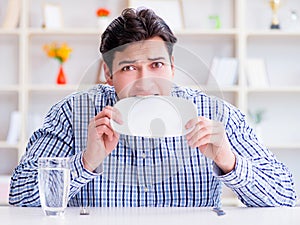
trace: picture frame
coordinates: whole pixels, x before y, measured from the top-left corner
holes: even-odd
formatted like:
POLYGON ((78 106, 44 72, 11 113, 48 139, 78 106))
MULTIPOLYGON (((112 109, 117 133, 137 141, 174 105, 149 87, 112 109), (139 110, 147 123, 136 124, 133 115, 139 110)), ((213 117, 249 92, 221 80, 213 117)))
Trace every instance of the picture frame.
POLYGON ((233 57, 213 57, 208 78, 207 83, 208 86, 220 85, 223 86, 231 86, 236 84, 237 83, 238 73, 238 62, 237 58, 233 57))
POLYGON ((5 16, 1 27, 4 28, 9 29, 13 28, 17 28, 17 27, 19 23, 21 7, 21 2, 18 0, 9 0, 7 3, 6 11, 6 15, 5 16))
POLYGON ((131 8, 146 7, 151 9, 167 23, 169 27, 173 30, 179 30, 184 28, 184 21, 183 17, 182 4, 181 0, 129 0, 128 6, 131 8))
POLYGON ((11 114, 10 119, 10 123, 8 132, 6 142, 9 144, 13 144, 11 145, 17 144, 20 138, 21 129, 20 131, 21 123, 21 113, 18 111, 13 111, 11 114))
POLYGON ((63 27, 63 19, 61 6, 59 4, 49 3, 45 3, 43 8, 44 14, 43 13, 44 19, 44 27, 47 28, 54 29, 58 29, 63 27))
POLYGON ((245 71, 246 73, 248 86, 253 87, 268 87, 270 84, 268 73, 266 65, 266 62, 264 58, 247 58, 245 64, 245 71))

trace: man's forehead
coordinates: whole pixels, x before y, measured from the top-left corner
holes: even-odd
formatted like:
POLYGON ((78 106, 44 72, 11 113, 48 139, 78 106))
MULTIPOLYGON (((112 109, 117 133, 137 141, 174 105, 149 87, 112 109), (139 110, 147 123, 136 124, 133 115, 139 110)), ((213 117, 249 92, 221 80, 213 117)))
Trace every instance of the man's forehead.
POLYGON ((141 58, 145 56, 150 56, 155 57, 159 55, 164 56, 168 54, 165 42, 163 41, 146 40, 146 41, 137 42, 128 44, 124 46, 123 46, 121 51, 116 51, 115 56, 115 60, 120 60, 124 58, 130 58, 135 57, 133 58, 139 57, 136 59, 141 58))

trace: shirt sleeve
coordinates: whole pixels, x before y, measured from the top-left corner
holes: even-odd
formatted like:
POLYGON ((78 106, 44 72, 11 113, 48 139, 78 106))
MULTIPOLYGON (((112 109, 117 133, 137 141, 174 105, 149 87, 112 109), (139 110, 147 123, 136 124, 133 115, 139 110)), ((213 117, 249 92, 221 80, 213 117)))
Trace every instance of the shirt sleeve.
POLYGON ((242 114, 238 111, 233 110, 230 115, 226 128, 229 141, 236 156, 236 164, 234 170, 227 174, 222 174, 221 170, 214 164, 213 166, 215 175, 226 185, 233 190, 244 204, 248 206, 259 206, 263 207, 274 206, 294 206, 296 203, 296 196, 293 178, 291 174, 285 165, 276 159, 273 153, 260 143, 253 131, 247 124, 242 114))
POLYGON ((71 165, 71 183, 69 199, 76 195, 85 184, 93 179, 101 173, 101 170, 95 171, 95 173, 90 172, 83 167, 82 158, 82 152, 75 153, 73 146, 74 142, 73 138, 72 123, 72 112, 71 103, 66 100, 54 105, 49 112, 46 117, 42 128, 34 132, 30 139, 26 148, 26 152, 22 158, 19 164, 14 171, 11 179, 9 199, 9 203, 12 205, 21 206, 32 206, 30 207, 40 206, 40 202, 38 186, 38 158, 43 157, 70 157, 71 165))

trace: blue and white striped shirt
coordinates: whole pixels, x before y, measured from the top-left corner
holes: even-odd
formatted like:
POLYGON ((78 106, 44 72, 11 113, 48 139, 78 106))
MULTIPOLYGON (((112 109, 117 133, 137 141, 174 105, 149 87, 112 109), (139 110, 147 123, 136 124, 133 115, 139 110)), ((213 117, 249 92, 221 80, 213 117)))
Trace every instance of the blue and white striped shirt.
POLYGON ((36 131, 30 139, 24 155, 12 176, 9 202, 13 205, 24 206, 40 206, 37 175, 37 161, 39 157, 71 157, 71 186, 68 206, 198 206, 220 206, 221 187, 223 183, 233 190, 244 204, 248 206, 291 206, 295 204, 296 198, 292 177, 285 165, 278 161, 269 150, 259 143, 251 128, 247 124, 243 114, 233 106, 219 99, 205 95, 202 91, 180 87, 174 87, 172 95, 192 101, 196 104, 198 111, 198 116, 204 116, 210 119, 219 121, 223 124, 232 149, 236 156, 236 165, 233 171, 227 174, 222 174, 218 167, 209 159, 203 156, 198 148, 189 148, 185 137, 149 138, 120 135, 120 139, 116 149, 103 161, 101 173, 94 173, 84 169, 82 161, 82 153, 86 149, 87 139, 87 128, 90 120, 107 105, 113 106, 117 100, 115 91, 113 87, 99 84, 92 89, 70 95, 52 107, 46 117, 42 128, 36 131))

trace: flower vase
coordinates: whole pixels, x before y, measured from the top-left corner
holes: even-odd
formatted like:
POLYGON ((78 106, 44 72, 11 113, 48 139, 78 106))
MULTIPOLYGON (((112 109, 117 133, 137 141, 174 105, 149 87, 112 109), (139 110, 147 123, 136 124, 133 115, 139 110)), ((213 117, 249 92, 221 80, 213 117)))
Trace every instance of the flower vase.
POLYGON ((109 18, 105 16, 101 16, 99 17, 98 18, 98 27, 100 32, 102 32, 106 29, 109 24, 109 18))
POLYGON ((65 84, 66 84, 66 76, 64 72, 63 66, 61 64, 59 70, 56 81, 56 83, 60 85, 65 84))

